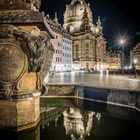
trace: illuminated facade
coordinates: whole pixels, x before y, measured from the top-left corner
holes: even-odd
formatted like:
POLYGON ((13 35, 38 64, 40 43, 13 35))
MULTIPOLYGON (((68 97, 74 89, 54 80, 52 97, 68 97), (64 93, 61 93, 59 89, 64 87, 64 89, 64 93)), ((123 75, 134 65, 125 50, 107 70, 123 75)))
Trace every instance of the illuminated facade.
POLYGON ((140 43, 139 43, 134 47, 133 52, 133 63, 135 63, 135 65, 136 69, 140 71, 140 43), (134 60, 135 60, 135 61, 134 62, 134 60))
POLYGON ((101 22, 99 16, 97 21, 96 24, 93 24, 93 16, 92 12, 90 8, 90 4, 88 2, 88 4, 83 0, 72 0, 70 4, 66 5, 66 9, 64 15, 64 28, 68 30, 72 36, 73 38, 73 63, 77 66, 80 68, 87 69, 93 69, 98 70, 105 69, 105 63, 106 45, 106 41, 103 35, 102 30, 101 22))
POLYGON ((110 53, 108 52, 106 56, 106 60, 107 68, 109 71, 119 71, 121 68, 121 59, 120 54, 116 52, 117 53, 110 53))
POLYGON ((71 71, 72 67, 72 38, 71 37, 66 30, 63 29, 63 33, 62 48, 62 71, 71 71))
POLYGON ((46 17, 47 21, 55 36, 55 38, 51 40, 51 42, 54 48, 54 53, 53 57, 52 66, 51 70, 53 70, 57 72, 66 71, 71 71, 72 55, 72 39, 69 33, 60 25, 58 21, 57 15, 55 12, 55 17, 56 18, 52 19, 47 15, 46 17))

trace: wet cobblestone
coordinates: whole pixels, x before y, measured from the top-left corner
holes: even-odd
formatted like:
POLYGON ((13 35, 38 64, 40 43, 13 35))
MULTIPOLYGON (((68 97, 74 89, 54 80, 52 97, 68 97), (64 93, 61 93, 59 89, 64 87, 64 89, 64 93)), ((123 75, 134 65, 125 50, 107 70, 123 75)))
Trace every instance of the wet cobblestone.
POLYGON ((98 74, 82 72, 65 72, 63 73, 57 73, 53 76, 46 76, 45 80, 47 84, 82 84, 86 86, 103 87, 107 87, 119 89, 126 89, 140 91, 140 79, 136 79, 131 76, 130 78, 128 75, 122 76, 124 75, 116 75, 102 74, 98 74))

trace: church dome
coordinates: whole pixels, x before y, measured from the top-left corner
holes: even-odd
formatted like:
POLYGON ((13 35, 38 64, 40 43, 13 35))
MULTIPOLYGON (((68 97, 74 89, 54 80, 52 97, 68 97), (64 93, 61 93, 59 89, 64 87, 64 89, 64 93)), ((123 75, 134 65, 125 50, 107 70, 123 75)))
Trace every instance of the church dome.
POLYGON ((88 4, 84 1, 86 0, 72 0, 70 4, 66 5, 66 9, 64 15, 64 28, 68 28, 66 27, 73 25, 77 26, 81 24, 81 21, 83 17, 83 14, 86 7, 86 9, 88 14, 88 18, 89 22, 91 25, 92 27, 93 23, 93 17, 92 12, 90 6, 90 4, 88 4))

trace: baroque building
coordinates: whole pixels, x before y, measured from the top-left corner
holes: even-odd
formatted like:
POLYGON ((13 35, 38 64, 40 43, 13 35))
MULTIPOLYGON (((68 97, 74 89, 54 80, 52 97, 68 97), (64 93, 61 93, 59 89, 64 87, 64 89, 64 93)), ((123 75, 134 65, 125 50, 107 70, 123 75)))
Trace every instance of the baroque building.
POLYGON ((93 14, 90 7, 90 4, 85 2, 85 0, 72 0, 70 4, 66 5, 66 9, 64 15, 64 28, 68 30, 72 36, 73 38, 73 63, 80 69, 93 69, 98 70, 105 69, 105 63, 106 45, 106 41, 103 35, 101 21, 100 22, 100 17, 98 17, 98 21, 94 24, 93 23, 93 14))
POLYGON ((54 48, 54 52, 52 64, 51 70, 53 70, 57 72, 66 71, 71 71, 72 57, 72 39, 70 35, 67 30, 64 29, 61 25, 62 24, 59 24, 57 16, 57 13, 55 13, 55 18, 53 19, 51 19, 47 14, 46 19, 55 36, 55 38, 51 40, 51 42, 54 48))
POLYGON ((72 69, 72 39, 68 32, 67 31, 63 29, 62 32, 63 30, 63 34, 62 49, 62 71, 71 71, 72 69))
POLYGON ((121 70, 121 58, 119 53, 117 52, 112 53, 108 52, 107 51, 106 57, 106 61, 107 69, 110 71, 117 72, 121 70))

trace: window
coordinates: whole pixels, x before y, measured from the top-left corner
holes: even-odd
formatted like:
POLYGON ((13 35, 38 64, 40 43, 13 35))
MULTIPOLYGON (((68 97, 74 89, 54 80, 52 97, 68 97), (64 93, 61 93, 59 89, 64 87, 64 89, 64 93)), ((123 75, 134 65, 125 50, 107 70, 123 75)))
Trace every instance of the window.
POLYGON ((85 47, 85 59, 89 59, 89 52, 90 54, 89 44, 86 44, 85 47))
POLYGON ((79 56, 79 46, 77 44, 75 47, 76 57, 77 60, 79 56))
POLYGON ((89 59, 89 55, 85 55, 85 59, 89 59))
POLYGON ((89 51, 89 44, 86 44, 85 50, 89 51))

